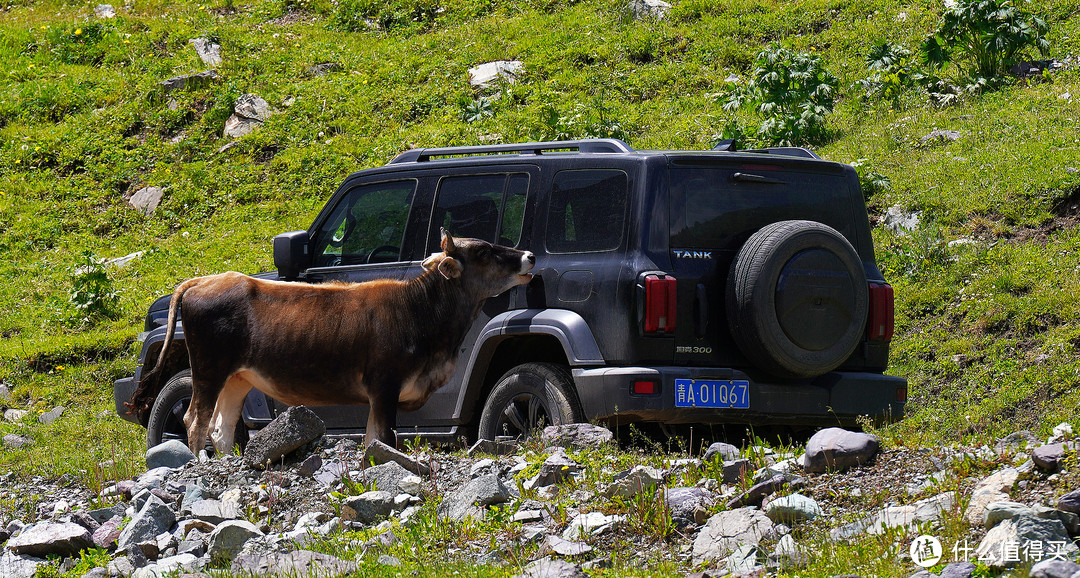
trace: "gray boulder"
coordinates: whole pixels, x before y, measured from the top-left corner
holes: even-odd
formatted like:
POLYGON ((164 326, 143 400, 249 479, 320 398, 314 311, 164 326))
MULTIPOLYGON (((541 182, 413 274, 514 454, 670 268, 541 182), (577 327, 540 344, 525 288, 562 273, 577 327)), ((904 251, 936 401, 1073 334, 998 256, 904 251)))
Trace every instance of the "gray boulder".
POLYGON ((717 499, 716 495, 705 488, 695 487, 680 487, 668 489, 665 493, 665 499, 673 518, 682 518, 700 524, 706 522, 707 509, 713 505, 717 499))
POLYGON ((772 478, 758 483, 752 486, 746 491, 730 500, 727 504, 728 509, 742 508, 748 506, 758 506, 763 502, 764 498, 780 490, 790 482, 784 474, 776 474, 772 478))
POLYGON ((394 462, 409 471, 410 473, 422 476, 428 476, 431 472, 431 466, 421 460, 405 454, 390 446, 380 441, 376 440, 365 449, 365 459, 369 459, 378 464, 394 462))
POLYGON ((527 485, 531 488, 535 488, 542 487, 562 482, 571 476, 578 473, 582 470, 582 466, 567 456, 565 452, 562 448, 557 448, 543 463, 537 476, 530 480, 527 485))
POLYGON ((758 545, 761 539, 773 530, 774 524, 763 512, 754 508, 739 508, 718 513, 710 518, 695 538, 692 549, 693 564, 698 564, 711 561, 718 561, 728 556, 741 544, 758 545))
POLYGON ((117 541, 117 548, 124 551, 135 544, 154 540, 156 536, 169 530, 175 522, 175 514, 161 499, 156 496, 151 495, 139 511, 124 528, 119 535, 117 541))
POLYGON ((570 540, 554 535, 547 535, 540 547, 540 553, 546 554, 553 553, 563 556, 579 556, 590 552, 594 549, 586 543, 570 540))
POLYGON ((510 455, 517 451, 518 445, 516 440, 503 440, 505 439, 492 440, 480 439, 470 447, 467 453, 470 457, 480 453, 495 455, 510 455))
POLYGON ((1055 472, 1060 468, 1060 463, 1067 455, 1075 452, 1077 448, 1076 444, 1068 442, 1061 442, 1059 443, 1047 444, 1037 447, 1031 451, 1031 456, 1034 463, 1039 467, 1049 472, 1055 472))
POLYGON ((39 567, 48 564, 47 560, 31 556, 20 556, 10 551, 4 550, 0 557, 0 576, 7 578, 34 578, 39 567))
POLYGON ((369 491, 356 496, 349 497, 344 501, 350 515, 342 514, 347 520, 359 522, 368 525, 377 523, 389 517, 393 510, 395 494, 384 491, 369 491))
POLYGON ((93 547, 92 534, 85 528, 77 524, 68 522, 63 523, 42 522, 34 525, 8 540, 6 548, 21 556, 27 556, 43 558, 50 555, 65 557, 77 555, 82 549, 93 547))
POLYGON ((155 186, 147 186, 139 189, 132 195, 128 201, 130 206, 144 215, 149 215, 153 213, 159 205, 163 197, 165 190, 164 188, 155 186))
POLYGON ((468 69, 467 73, 470 85, 475 88, 481 89, 489 87, 499 79, 508 83, 515 83, 524 70, 524 63, 517 60, 503 60, 484 63, 468 69))
POLYGON ((773 568, 782 569, 793 569, 805 567, 809 564, 810 557, 806 549, 796 543, 793 537, 789 533, 781 537, 772 553, 769 557, 769 566, 773 568))
POLYGON ((972 491, 968 506, 964 514, 965 519, 972 525, 979 525, 984 523, 985 519, 984 513, 987 505, 994 502, 1009 501, 1009 493, 1018 480, 1019 472, 1016 468, 1009 467, 1000 470, 980 480, 972 491))
POLYGON ((243 548, 245 543, 249 540, 264 535, 261 531, 251 523, 245 520, 228 520, 217 526, 210 535, 207 553, 212 560, 226 560, 231 561, 243 548))
POLYGON ((47 425, 52 423, 58 419, 64 413, 65 409, 63 406, 58 406, 38 416, 38 421, 42 424, 47 425))
POLYGON ((718 458, 723 462, 735 460, 739 459, 739 449, 731 444, 720 442, 715 442, 708 447, 703 455, 702 460, 707 463, 714 459, 718 458))
POLYGON ((1010 546, 1021 545, 1028 543, 1042 543, 1047 551, 1055 545, 1060 545, 1061 553, 1068 557, 1074 556, 1077 552, 1077 546, 1071 542, 1064 526, 1059 520, 1044 520, 1031 515, 1022 515, 1003 521, 987 532, 975 552, 975 556, 992 568, 1002 568, 1020 565, 1024 556, 1010 556, 1010 546))
POLYGON ((285 553, 242 553, 236 556, 231 565, 231 574, 238 575, 271 576, 275 577, 314 576, 321 578, 334 578, 351 574, 357 571, 357 563, 326 554, 307 550, 298 550, 285 553))
POLYGON ((782 523, 790 526, 795 523, 808 521, 820 516, 823 512, 820 506, 814 499, 797 493, 770 500, 765 507, 765 514, 776 524, 782 523))
POLYGON ((496 475, 488 475, 475 478, 453 492, 440 504, 437 511, 440 518, 456 521, 461 521, 468 517, 482 517, 484 507, 508 502, 511 497, 509 490, 496 475))
POLYGON ((749 474, 752 469, 752 465, 749 459, 737 459, 722 462, 722 470, 723 482, 729 484, 738 484, 749 474))
POLYGON ((147 450, 145 457, 147 468, 151 469, 159 467, 179 468, 191 461, 195 460, 196 456, 192 453, 185 443, 179 440, 169 440, 147 450))
POLYGON ((867 463, 875 457, 880 447, 880 440, 875 436, 869 434, 848 431, 840 428, 828 428, 815 433, 807 443, 804 459, 804 467, 808 472, 822 473, 828 471, 836 471, 867 463))
POLYGON ((988 504, 984 510, 984 527, 989 530, 1004 520, 1012 519, 1021 515, 1033 515, 1033 510, 1024 504, 1012 501, 996 501, 988 504))
POLYGON ((255 94, 245 94, 238 98, 234 105, 234 113, 226 120, 223 130, 223 136, 233 138, 239 138, 253 131, 264 123, 271 114, 268 102, 255 94))
POLYGON ((613 483, 606 488, 602 493, 607 498, 617 497, 629 498, 649 491, 658 485, 663 483, 663 475, 658 469, 643 465, 638 465, 617 477, 613 483))
POLYGON ((578 566, 566 561, 544 557, 533 562, 524 568, 522 573, 515 576, 514 578, 587 578, 588 575, 578 566))
POLYGON ((1057 508, 1064 511, 1080 514, 1080 490, 1075 490, 1062 495, 1057 501, 1057 508))
POLYGON ((631 0, 628 4, 628 9, 631 15, 635 19, 641 19, 648 18, 663 19, 671 9, 672 5, 662 0, 631 0))
POLYGON ((216 83, 221 83, 224 79, 214 70, 211 70, 193 74, 182 75, 168 79, 159 83, 159 84, 166 93, 176 90, 195 90, 216 83))
POLYGON ((192 518, 216 525, 225 521, 239 518, 239 509, 235 502, 224 502, 214 499, 203 499, 192 502, 186 510, 192 518))
POLYGON ((166 576, 188 574, 202 569, 204 562, 194 555, 190 553, 185 553, 159 559, 154 563, 138 569, 132 574, 132 578, 162 578, 166 576))
POLYGON ((626 522, 626 517, 619 515, 606 515, 600 512, 589 512, 577 516, 569 523, 562 536, 566 540, 570 541, 597 536, 607 532, 617 526, 626 522))
POLYGON ((939 578, 970 578, 978 567, 973 563, 969 562, 952 562, 943 568, 939 578))
POLYGON ((555 425, 545 427, 541 435, 542 442, 548 446, 556 446, 568 449, 583 450, 597 447, 609 443, 613 440, 613 433, 608 429, 600 426, 584 423, 571 423, 573 424, 555 425))
POLYGON ((6 449, 19 449, 31 444, 33 442, 30 438, 14 434, 6 434, 3 438, 3 444, 6 449))
POLYGON ((394 494, 402 491, 402 483, 413 474, 396 462, 389 462, 369 467, 362 470, 357 481, 363 482, 368 489, 385 491, 394 494))
POLYGON ((1069 578, 1080 571, 1080 564, 1065 560, 1045 559, 1033 565, 1028 574, 1029 578, 1069 578))
POLYGON ((307 444, 315 441, 322 437, 326 430, 324 422, 311 410, 303 406, 292 406, 280 415, 264 428, 252 435, 244 451, 244 461, 249 467, 261 469, 280 460, 285 456, 307 444))
POLYGON ((201 61, 208 66, 214 67, 218 66, 223 62, 220 54, 221 46, 205 38, 190 39, 189 42, 194 48, 201 61))
POLYGON ((1030 448, 1036 447, 1040 444, 1040 440, 1036 437, 1034 433, 1028 430, 1020 430, 999 439, 994 445, 994 451, 998 454, 1012 453, 1030 448))

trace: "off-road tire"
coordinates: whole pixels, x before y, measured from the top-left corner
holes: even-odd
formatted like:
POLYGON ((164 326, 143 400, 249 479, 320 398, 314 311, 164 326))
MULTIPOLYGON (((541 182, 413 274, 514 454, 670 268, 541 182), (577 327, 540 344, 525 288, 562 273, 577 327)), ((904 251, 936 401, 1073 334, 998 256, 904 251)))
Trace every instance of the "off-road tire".
MULTIPOLYGON (((157 396, 151 409, 147 426, 147 446, 151 448, 165 441, 176 439, 187 445, 187 432, 182 419, 192 398, 192 388, 191 373, 189 369, 184 369, 170 378, 157 396)), ((244 448, 248 439, 248 430, 243 420, 239 420, 236 427, 234 442, 244 448)), ((208 437, 206 447, 207 451, 213 454, 213 447, 208 437)))
POLYGON ((800 220, 791 220, 771 224, 755 232, 741 248, 731 266, 727 290, 727 309, 729 328, 735 341, 748 359, 761 369, 781 378, 803 378, 821 375, 841 366, 852 354, 865 335, 868 304, 868 287, 862 261, 848 240, 836 230, 819 222, 800 220))
POLYGON ((542 430, 545 425, 559 425, 584 421, 584 414, 569 372, 565 367, 550 363, 526 363, 514 367, 500 378, 488 396, 483 407, 477 433, 478 439, 494 439, 498 436, 527 437, 542 430))

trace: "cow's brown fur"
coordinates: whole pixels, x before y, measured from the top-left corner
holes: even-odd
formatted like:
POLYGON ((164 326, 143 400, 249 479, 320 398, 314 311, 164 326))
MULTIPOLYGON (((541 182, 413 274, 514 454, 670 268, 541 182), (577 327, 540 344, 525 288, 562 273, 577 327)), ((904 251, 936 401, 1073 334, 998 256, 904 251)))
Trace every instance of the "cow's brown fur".
MULTIPOLYGON (((377 439, 393 446, 396 411, 420 408, 434 391, 450 380, 462 340, 487 298, 531 280, 532 254, 471 239, 455 239, 444 231, 442 250, 424 261, 425 273, 410 281, 380 280, 362 283, 334 283, 318 285, 261 280, 233 272, 187 280, 174 290, 163 352, 168 351, 178 311, 182 317, 193 382, 193 397, 185 418, 190 449, 198 451, 209 433, 218 452, 230 448, 244 398, 253 386, 288 405, 370 404, 366 442, 377 439)), ((159 362, 144 378, 130 405, 146 407, 145 385, 163 364, 159 362)))

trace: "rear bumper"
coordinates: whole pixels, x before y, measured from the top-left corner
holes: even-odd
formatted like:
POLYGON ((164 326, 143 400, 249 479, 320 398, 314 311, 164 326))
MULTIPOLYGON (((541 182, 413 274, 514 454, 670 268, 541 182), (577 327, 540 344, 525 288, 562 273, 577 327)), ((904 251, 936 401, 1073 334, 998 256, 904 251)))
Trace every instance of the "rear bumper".
POLYGON ((727 423, 761 425, 794 425, 798 426, 857 425, 857 417, 868 416, 875 421, 896 421, 903 417, 907 384, 906 379, 876 373, 832 372, 813 379, 788 382, 780 381, 759 381, 742 372, 727 368, 646 367, 575 369, 573 375, 587 419, 600 419, 618 416, 622 419, 659 422, 670 424, 697 423, 727 423), (675 379, 749 380, 749 409, 675 407, 675 379), (642 379, 660 383, 660 392, 654 395, 633 395, 632 384, 642 379))
POLYGON ((129 414, 124 403, 129 401, 138 384, 133 376, 114 381, 113 390, 114 403, 117 414, 123 419, 142 425, 137 414, 129 414))

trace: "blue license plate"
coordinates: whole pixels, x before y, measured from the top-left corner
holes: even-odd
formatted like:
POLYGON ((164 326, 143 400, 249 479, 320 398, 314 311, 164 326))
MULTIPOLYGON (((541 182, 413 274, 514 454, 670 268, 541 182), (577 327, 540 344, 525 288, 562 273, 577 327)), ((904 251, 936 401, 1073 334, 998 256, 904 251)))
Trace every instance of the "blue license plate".
POLYGON ((749 380, 707 380, 675 379, 675 407, 705 408, 723 408, 748 409, 750 405, 749 392, 749 380))

